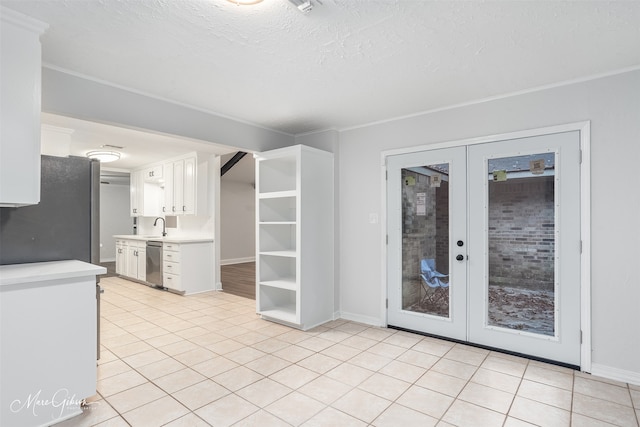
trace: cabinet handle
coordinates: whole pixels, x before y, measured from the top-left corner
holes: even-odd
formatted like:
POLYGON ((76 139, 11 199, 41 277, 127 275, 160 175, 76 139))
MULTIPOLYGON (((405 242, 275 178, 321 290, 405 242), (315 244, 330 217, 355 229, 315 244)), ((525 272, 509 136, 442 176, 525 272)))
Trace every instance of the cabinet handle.
POLYGON ((166 212, 166 209, 163 205, 162 211, 165 212, 166 212))
POLYGON ((172 268, 172 266, 171 265, 167 265, 167 268, 172 268))
POLYGON ((174 207, 173 205, 172 210, 174 213, 176 209, 175 210, 175 206, 174 207))
POLYGON ((186 206, 183 205, 183 211, 186 211, 186 206))

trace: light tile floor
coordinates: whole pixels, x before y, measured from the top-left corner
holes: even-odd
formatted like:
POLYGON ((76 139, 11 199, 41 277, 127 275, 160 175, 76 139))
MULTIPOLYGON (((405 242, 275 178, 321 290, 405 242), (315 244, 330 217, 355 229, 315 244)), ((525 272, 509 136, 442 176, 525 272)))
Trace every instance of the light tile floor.
POLYGON ((603 379, 551 365, 409 333, 338 320, 305 332, 262 320, 255 314, 255 301, 219 292, 183 297, 117 278, 102 279, 102 350, 98 368, 98 393, 82 415, 58 425, 63 426, 268 426, 457 426, 637 426, 640 415, 640 387, 603 379))

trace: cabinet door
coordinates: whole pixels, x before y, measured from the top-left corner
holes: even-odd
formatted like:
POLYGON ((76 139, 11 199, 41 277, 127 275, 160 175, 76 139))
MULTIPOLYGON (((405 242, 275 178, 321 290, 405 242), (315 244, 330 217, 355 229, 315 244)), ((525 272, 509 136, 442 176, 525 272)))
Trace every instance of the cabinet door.
POLYGON ((127 267, 126 276, 133 278, 138 278, 138 262, 137 253, 138 249, 137 246, 127 246, 127 260, 126 265, 127 267))
POLYGON ((183 192, 182 214, 195 214, 196 192, 196 158, 189 158, 184 160, 184 169, 183 192))
POLYGON ((158 165, 145 169, 143 172, 143 176, 145 181, 150 182, 159 182, 163 177, 163 167, 162 165, 158 165))
POLYGON ((126 269, 127 249, 126 245, 121 242, 116 242, 116 274, 125 275, 127 271, 126 269))
POLYGON ((167 163, 163 166, 164 188, 164 201, 162 209, 163 213, 168 214, 173 214, 174 210, 174 181, 173 183, 174 175, 174 162, 169 162, 171 163, 167 163))
POLYGON ((131 195, 130 200, 131 212, 131 216, 143 216, 144 196, 144 179, 143 175, 144 171, 135 171, 130 173, 130 187, 131 195))
POLYGON ((174 209, 174 213, 178 214, 183 212, 184 204, 184 181, 185 161, 181 160, 174 162, 173 174, 174 173, 173 181, 174 185, 173 191, 174 209))
POLYGON ((41 96, 41 48, 39 36, 47 26, 32 19, 25 23, 23 16, 10 10, 2 9, 1 20, 2 58, 0 62, 0 109, 2 113, 0 133, 0 206, 18 206, 36 204, 40 202, 40 146, 41 130, 40 126, 41 96))

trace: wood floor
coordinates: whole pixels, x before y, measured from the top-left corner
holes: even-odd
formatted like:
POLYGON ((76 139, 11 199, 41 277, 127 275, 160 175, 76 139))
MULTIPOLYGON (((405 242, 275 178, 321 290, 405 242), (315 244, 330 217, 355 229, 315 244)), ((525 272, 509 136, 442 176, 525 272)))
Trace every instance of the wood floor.
POLYGON ((255 277, 255 262, 251 262, 247 263, 224 265, 221 266, 221 278, 223 291, 227 293, 251 299, 255 299, 255 292, 256 286, 255 277))
MULTIPOLYGON (((221 266, 221 279, 224 292, 235 295, 255 300, 255 262, 245 263, 221 266)), ((107 274, 99 276, 102 278, 117 276, 115 272, 115 262, 107 262, 99 264, 107 269, 107 274)))

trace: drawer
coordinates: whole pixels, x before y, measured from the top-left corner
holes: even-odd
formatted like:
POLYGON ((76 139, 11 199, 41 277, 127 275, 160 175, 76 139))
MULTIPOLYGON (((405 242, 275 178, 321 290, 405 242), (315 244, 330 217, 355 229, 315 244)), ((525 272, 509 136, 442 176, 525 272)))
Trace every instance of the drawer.
POLYGON ((176 262, 177 264, 180 260, 180 253, 178 252, 173 252, 164 250, 163 253, 163 261, 176 262))
POLYGON ((173 243, 163 243, 163 251, 168 251, 179 252, 180 246, 179 244, 173 243))
POLYGON ((163 271, 164 273, 168 273, 176 275, 180 275, 180 263, 168 261, 163 261, 163 271))
POLYGON ((182 291, 181 279, 179 275, 172 274, 168 273, 164 273, 163 276, 163 286, 167 288, 179 291, 182 291))

